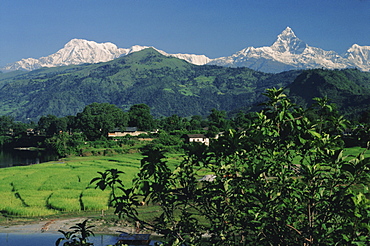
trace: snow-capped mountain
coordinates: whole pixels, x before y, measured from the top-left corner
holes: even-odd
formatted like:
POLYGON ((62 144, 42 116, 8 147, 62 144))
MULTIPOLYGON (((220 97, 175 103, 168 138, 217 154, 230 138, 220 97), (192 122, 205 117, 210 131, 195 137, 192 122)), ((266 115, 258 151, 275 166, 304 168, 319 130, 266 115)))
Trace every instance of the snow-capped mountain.
POLYGON ((362 46, 355 44, 354 43, 347 51, 343 57, 347 59, 358 68, 363 71, 370 71, 370 46, 362 46))
POLYGON ((185 54, 168 54, 166 55, 170 56, 185 60, 190 63, 197 65, 203 65, 208 63, 212 60, 211 59, 204 55, 185 54))
POLYGON ((322 49, 310 46, 298 38, 296 36, 291 28, 287 27, 277 38, 277 40, 270 46, 261 47, 257 48, 251 47, 246 48, 228 57, 224 57, 213 59, 209 64, 234 67, 248 67, 257 70, 267 72, 280 72, 285 70, 296 69, 324 68, 333 69, 340 69, 352 67, 357 67, 364 71, 370 71, 369 60, 369 46, 363 46, 353 45, 348 51, 346 56, 342 57, 334 51, 326 51, 322 49))
MULTIPOLYGON (((61 49, 55 53, 46 57, 42 57, 38 59, 31 58, 23 59, 17 62, 10 64, 0 69, 0 71, 7 72, 17 70, 25 70, 29 71, 44 67, 52 67, 72 65, 76 65, 86 63, 94 63, 110 61, 116 58, 130 54, 130 53, 139 51, 150 47, 148 46, 144 46, 136 45, 126 49, 124 48, 119 48, 114 44, 109 42, 105 43, 97 43, 93 41, 89 41, 82 39, 72 39, 61 49)), ((197 65, 203 65, 210 61, 210 59, 203 55, 177 54, 169 54, 163 51, 155 49, 164 55, 176 57, 197 65)))
POLYGON ((23 59, 20 61, 5 66, 2 70, 8 71, 17 70, 32 70, 37 69, 43 67, 54 67, 59 66, 74 65, 86 63, 92 63, 105 62, 117 58, 123 54, 127 55, 130 51, 129 49, 125 49, 119 48, 112 43, 97 43, 93 41, 89 41, 81 39, 73 39, 63 46, 65 47, 55 53, 46 57, 42 57, 38 59, 31 58, 23 59))
POLYGON ((74 64, 95 63, 108 61, 150 47, 155 49, 164 55, 178 58, 197 65, 216 65, 234 67, 248 67, 252 69, 267 72, 280 72, 295 69, 304 69, 319 68, 336 69, 351 68, 355 67, 363 71, 370 71, 370 46, 362 46, 355 44, 342 56, 333 51, 326 51, 320 48, 310 46, 296 36, 291 28, 287 27, 282 33, 278 35, 276 40, 271 46, 257 47, 249 47, 237 52, 231 56, 211 59, 204 55, 186 54, 169 54, 164 51, 154 48, 156 47, 135 45, 130 48, 119 48, 112 43, 98 43, 81 39, 73 39, 65 45, 62 49, 51 55, 37 59, 29 58, 10 64, 0 69, 0 71, 6 72, 16 70, 33 70, 42 67, 49 67, 62 66, 74 64))

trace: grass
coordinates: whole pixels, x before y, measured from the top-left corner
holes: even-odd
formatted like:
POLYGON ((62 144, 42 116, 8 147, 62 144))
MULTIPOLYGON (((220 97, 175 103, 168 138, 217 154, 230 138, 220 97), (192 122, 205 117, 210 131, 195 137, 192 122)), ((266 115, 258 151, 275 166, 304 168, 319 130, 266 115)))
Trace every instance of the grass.
MULTIPOLYGON (((54 215, 59 215, 63 213, 75 213, 93 211, 100 211, 108 209, 110 194, 109 190, 103 191, 96 189, 89 183, 92 179, 99 176, 98 172, 103 172, 108 169, 117 169, 124 172, 122 179, 125 186, 130 186, 132 178, 136 175, 140 167, 141 155, 137 153, 108 156, 69 157, 59 161, 49 162, 35 165, 4 168, 0 169, 0 210, 4 216, 29 218, 30 217, 42 217, 54 215)), ((178 155, 173 154, 169 156, 169 164, 173 165, 181 159, 178 155)))
POLYGON ((83 191, 81 199, 82 199, 82 203, 84 207, 84 210, 89 210, 96 211, 107 210, 109 202, 110 192, 109 190, 101 191, 93 189, 87 189, 83 191))
MULTIPOLYGON (((98 172, 103 172, 108 169, 117 169, 124 172, 121 177, 125 186, 130 186, 132 178, 134 178, 140 167, 141 154, 136 153, 106 156, 70 157, 63 160, 34 165, 5 168, 0 169, 0 210, 4 216, 29 218, 34 217, 59 216, 66 213, 99 212, 108 210, 110 195, 110 190, 103 191, 96 189, 89 183, 92 179, 99 176, 98 172)), ((140 208, 143 217, 152 217, 158 213, 158 209, 154 206, 144 206, 140 208)), ((177 154, 171 154, 167 160, 170 167, 181 161, 181 155, 177 154)), ((346 149, 344 155, 357 156, 364 149, 357 147, 346 149)), ((366 153, 364 157, 370 157, 370 153, 366 153)))
POLYGON ((82 191, 78 189, 58 189, 60 190, 55 190, 50 196, 47 201, 47 206, 51 209, 53 209, 59 211, 79 211, 83 210, 83 207, 80 200, 81 195, 82 191))

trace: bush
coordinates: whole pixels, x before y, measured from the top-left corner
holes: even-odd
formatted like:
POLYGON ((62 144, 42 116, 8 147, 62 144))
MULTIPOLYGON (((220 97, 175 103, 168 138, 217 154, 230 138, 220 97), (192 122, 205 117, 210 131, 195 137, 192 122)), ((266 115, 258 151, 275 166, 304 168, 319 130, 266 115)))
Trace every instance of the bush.
POLYGON ((159 145, 148 145, 143 151, 140 171, 132 182, 132 187, 126 188, 116 170, 108 170, 92 181, 101 189, 111 188, 114 206, 120 215, 136 221, 160 234, 164 234, 168 241, 164 245, 362 245, 366 245, 370 240, 370 201, 367 187, 370 181, 370 159, 361 154, 349 157, 343 155, 343 142, 338 134, 346 127, 342 117, 334 118, 337 114, 325 100, 318 99, 314 109, 320 112, 327 112, 316 119, 309 119, 303 109, 295 106, 286 98, 281 89, 271 89, 265 94, 269 99, 264 105, 265 107, 245 131, 229 130, 208 146, 202 145, 188 145, 182 162, 173 170, 167 163, 164 150, 159 145), (138 213, 137 206, 142 202, 159 205, 160 215, 154 218, 149 219, 138 213), (200 173, 209 175, 201 179, 200 173), (206 232, 210 237, 203 237, 206 232))

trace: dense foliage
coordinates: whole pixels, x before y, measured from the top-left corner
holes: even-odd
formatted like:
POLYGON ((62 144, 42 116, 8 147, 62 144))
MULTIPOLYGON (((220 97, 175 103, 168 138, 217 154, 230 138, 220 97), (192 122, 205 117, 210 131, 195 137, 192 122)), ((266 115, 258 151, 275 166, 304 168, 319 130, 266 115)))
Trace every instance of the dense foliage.
POLYGON ((342 118, 337 118, 337 111, 323 98, 316 98, 314 106, 309 111, 296 106, 283 94, 283 89, 269 89, 265 94, 269 99, 264 105, 264 109, 248 122, 244 121, 244 128, 238 130, 230 129, 208 146, 199 144, 187 145, 184 161, 173 170, 167 164, 163 150, 154 146, 147 149, 141 163, 141 169, 132 182, 132 187, 124 186, 120 178, 121 172, 114 169, 101 172, 101 176, 91 180, 99 188, 112 190, 112 204, 120 215, 138 222, 145 227, 165 235, 167 245, 366 245, 370 240, 370 204, 367 186, 369 182, 370 161, 361 154, 357 156, 343 156, 343 141, 340 136, 348 122, 342 118), (159 216, 152 220, 144 219, 137 211, 137 205, 152 204, 157 206, 161 212, 159 216))
POLYGON ((109 131, 111 131, 117 127, 122 129, 123 127, 127 126, 128 116, 121 109, 114 105, 106 103, 94 103, 85 107, 84 111, 77 114, 76 119, 76 128, 81 129, 89 140, 95 140, 101 138, 107 138, 109 131))

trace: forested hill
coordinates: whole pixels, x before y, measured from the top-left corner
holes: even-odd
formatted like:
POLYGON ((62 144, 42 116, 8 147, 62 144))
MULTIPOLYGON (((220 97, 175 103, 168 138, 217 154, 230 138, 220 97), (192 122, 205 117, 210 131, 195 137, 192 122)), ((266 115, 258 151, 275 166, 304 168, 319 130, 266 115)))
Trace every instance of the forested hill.
POLYGON ((294 71, 277 74, 268 74, 245 68, 227 68, 216 66, 197 66, 176 58, 167 57, 162 55, 153 49, 146 49, 127 56, 104 63, 41 69, 26 73, 0 74, 0 115, 9 114, 20 120, 24 120, 28 118, 35 120, 42 115, 52 114, 58 116, 73 115, 82 111, 85 106, 94 102, 115 104, 125 110, 135 104, 144 103, 150 106, 154 116, 169 116, 176 113, 180 116, 203 115, 208 115, 212 108, 228 111, 243 107, 248 107, 258 100, 265 88, 284 86, 292 82, 299 72, 294 71))
MULTIPOLYGON (((229 68, 209 65, 197 66, 176 58, 164 56, 150 48, 104 63, 38 69, 30 72, 20 72, 0 74, 0 115, 10 115, 21 121, 28 119, 36 121, 39 117, 50 114, 60 117, 81 112, 85 106, 95 102, 101 103, 105 102, 113 104, 127 111, 132 105, 144 103, 151 107, 151 113, 155 116, 168 116, 176 114, 182 117, 196 115, 208 115, 211 109, 230 111, 236 111, 241 108, 247 109, 263 99, 262 93, 266 88, 290 86, 291 93, 303 103, 316 95, 310 85, 303 83, 311 78, 316 84, 319 91, 324 91, 331 86, 320 87, 324 80, 342 84, 337 88, 342 88, 342 96, 359 95, 367 101, 369 82, 364 80, 369 78, 369 74, 355 70, 331 71, 324 70, 290 71, 277 74, 264 73, 245 68, 229 68), (316 82, 316 76, 310 76, 316 72, 333 73, 316 82), (347 95, 345 85, 349 83, 353 86, 353 90, 349 90, 347 95), (342 76, 343 72, 349 76, 342 76), (334 75, 335 79, 331 81, 334 75)), ((361 98, 356 101, 362 103, 361 98)), ((332 97, 331 92, 327 96, 332 97)))
POLYGON ((355 116, 366 110, 370 110, 370 72, 362 72, 356 69, 333 70, 321 69, 315 69, 311 70, 305 70, 296 78, 294 82, 287 86, 286 90, 291 98, 297 103, 303 106, 311 105, 314 97, 327 97, 331 102, 335 103, 340 112, 348 116, 355 116))

